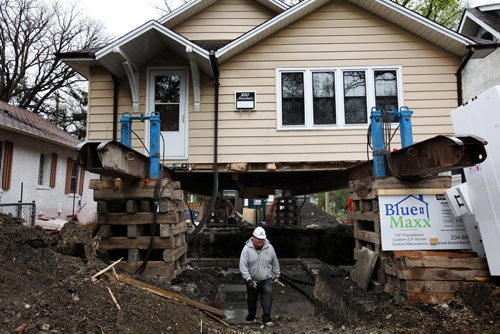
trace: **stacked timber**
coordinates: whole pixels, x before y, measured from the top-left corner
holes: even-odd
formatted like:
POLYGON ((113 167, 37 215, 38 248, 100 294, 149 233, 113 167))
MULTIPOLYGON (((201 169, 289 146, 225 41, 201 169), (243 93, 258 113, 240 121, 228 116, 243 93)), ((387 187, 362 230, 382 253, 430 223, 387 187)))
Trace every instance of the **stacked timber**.
POLYGON ((382 251, 379 205, 379 196, 384 195, 441 194, 452 185, 449 177, 436 177, 424 179, 417 182, 404 182, 392 177, 378 177, 362 180, 350 181, 350 197, 353 201, 354 211, 350 213, 350 219, 353 223, 355 243, 354 256, 355 260, 360 261, 363 247, 377 253, 377 261, 372 274, 370 287, 374 290, 386 292, 394 296, 403 296, 412 302, 434 304, 442 303, 450 300, 461 285, 488 280, 489 276, 485 259, 478 258, 476 253, 459 251, 382 251))
POLYGON ((452 299, 456 291, 464 284, 477 284, 489 280, 490 277, 486 260, 477 257, 476 253, 470 252, 448 251, 394 251, 389 258, 381 260, 386 281, 384 291, 394 296, 404 296, 411 302, 431 304, 438 304, 446 302, 452 299))
POLYGON ((299 224, 299 215, 297 203, 295 197, 291 196, 283 197, 277 197, 275 200, 276 202, 274 220, 275 224, 280 225, 299 224))
POLYGON ((91 180, 90 186, 94 191, 94 198, 97 202, 98 222, 100 229, 100 237, 97 248, 106 252, 111 260, 124 259, 116 266, 130 273, 136 273, 147 259, 147 265, 141 274, 147 276, 156 277, 162 280, 170 280, 183 271, 186 265, 187 245, 185 241, 187 226, 183 221, 183 193, 178 182, 174 182, 168 179, 161 179, 157 185, 157 180, 149 179, 134 181, 128 181, 116 179, 107 179, 103 180, 91 180), (153 212, 157 200, 157 211, 153 212))

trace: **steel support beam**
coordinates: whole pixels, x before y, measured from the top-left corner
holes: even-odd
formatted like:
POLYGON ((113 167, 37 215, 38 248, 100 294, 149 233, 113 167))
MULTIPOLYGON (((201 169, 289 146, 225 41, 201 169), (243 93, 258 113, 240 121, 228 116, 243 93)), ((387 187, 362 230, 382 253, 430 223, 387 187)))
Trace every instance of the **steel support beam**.
MULTIPOLYGON (((387 176, 399 176, 405 178, 414 178, 453 170, 473 166, 482 162, 486 159, 487 154, 484 146, 488 143, 480 138, 472 136, 444 136, 440 135, 423 141, 391 153, 386 156, 387 172, 387 176)), ((354 167, 349 170, 348 180, 362 179, 373 176, 373 167, 372 160, 354 167)))

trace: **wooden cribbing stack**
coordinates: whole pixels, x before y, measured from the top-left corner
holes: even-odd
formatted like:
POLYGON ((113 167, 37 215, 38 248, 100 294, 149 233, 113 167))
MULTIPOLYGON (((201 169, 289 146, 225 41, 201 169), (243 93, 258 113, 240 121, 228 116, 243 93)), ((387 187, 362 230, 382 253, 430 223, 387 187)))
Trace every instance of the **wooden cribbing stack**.
POLYGON ((284 225, 293 224, 297 225, 299 222, 299 216, 297 203, 295 197, 291 196, 284 196, 282 197, 278 197, 275 199, 276 203, 274 221, 275 219, 275 224, 280 225, 284 225))
POLYGON ((379 195, 443 194, 451 185, 451 177, 436 177, 423 179, 417 182, 403 182, 393 177, 380 177, 350 182, 351 197, 356 210, 349 215, 354 225, 354 235, 355 241, 354 258, 359 262, 363 247, 367 248, 377 254, 377 260, 371 279, 370 286, 372 290, 384 291, 394 296, 405 296, 410 302, 433 304, 438 304, 446 302, 452 299, 456 291, 464 284, 479 284, 490 279, 487 263, 485 259, 479 258, 475 252, 453 251, 417 251, 382 251, 379 205, 379 195))
POLYGON ((152 249, 143 275, 156 277, 162 280, 170 280, 183 271, 186 265, 186 258, 187 246, 185 239, 187 227, 183 220, 183 193, 180 187, 180 183, 164 178, 160 182, 156 225, 153 225, 153 203, 155 199, 155 186, 158 180, 150 179, 144 179, 135 181, 115 179, 91 180, 89 188, 94 189, 94 198, 97 202, 98 222, 100 229, 100 237, 97 248, 107 252, 111 261, 122 257, 125 259, 116 266, 132 274, 136 272, 146 258, 152 241, 152 249))

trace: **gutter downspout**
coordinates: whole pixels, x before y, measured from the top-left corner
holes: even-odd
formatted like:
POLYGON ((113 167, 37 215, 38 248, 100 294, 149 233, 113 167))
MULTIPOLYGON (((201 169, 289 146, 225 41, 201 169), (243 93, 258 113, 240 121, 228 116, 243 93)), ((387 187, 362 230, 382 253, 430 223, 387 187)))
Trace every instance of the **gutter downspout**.
POLYGON ((112 136, 112 140, 116 142, 117 140, 117 132, 118 112, 118 100, 119 94, 120 80, 114 75, 112 75, 113 83, 113 123, 112 136))
POLYGON ((191 234, 186 237, 186 241, 188 245, 195 239, 210 218, 213 211, 218 193, 218 130, 219 108, 219 100, 220 76, 218 60, 215 55, 215 51, 210 51, 210 59, 214 80, 214 141, 213 164, 213 186, 211 199, 208 208, 199 224, 191 234))
POLYGON ((463 58, 456 73, 455 73, 457 80, 457 102, 458 102, 457 106, 459 106, 463 104, 463 94, 462 75, 462 71, 465 67, 471 58, 475 50, 474 49, 472 45, 466 46, 469 50, 468 54, 463 58))

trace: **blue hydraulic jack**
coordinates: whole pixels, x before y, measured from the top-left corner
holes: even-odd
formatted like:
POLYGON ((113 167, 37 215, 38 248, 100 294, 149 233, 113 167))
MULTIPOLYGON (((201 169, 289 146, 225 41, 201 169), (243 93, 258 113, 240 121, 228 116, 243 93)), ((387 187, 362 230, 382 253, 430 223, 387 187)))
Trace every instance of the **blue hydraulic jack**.
POLYGON ((382 111, 377 108, 372 108, 370 119, 371 124, 373 155, 374 176, 386 176, 385 162, 386 148, 386 143, 384 142, 383 123, 385 115, 389 116, 387 121, 390 122, 391 119, 395 119, 399 121, 401 141, 402 148, 405 148, 413 144, 411 116, 414 113, 406 107, 401 107, 400 110, 382 111))
POLYGON ((139 116, 133 116, 129 113, 124 113, 120 119, 121 127, 121 143, 127 147, 131 147, 131 143, 132 121, 139 120, 142 122, 149 120, 150 124, 149 159, 150 159, 149 178, 160 178, 160 160, 160 117, 158 112, 152 112, 150 116, 145 116, 142 114, 139 116))

